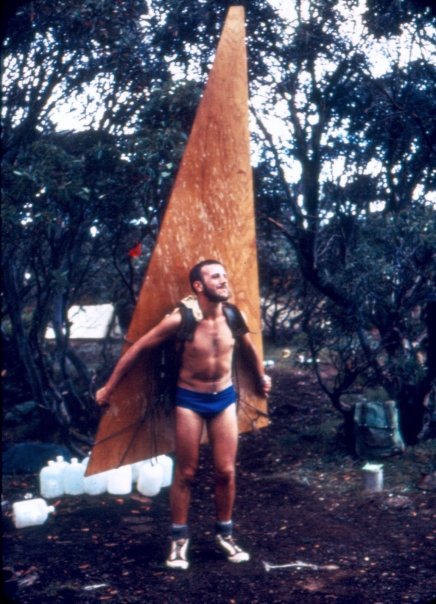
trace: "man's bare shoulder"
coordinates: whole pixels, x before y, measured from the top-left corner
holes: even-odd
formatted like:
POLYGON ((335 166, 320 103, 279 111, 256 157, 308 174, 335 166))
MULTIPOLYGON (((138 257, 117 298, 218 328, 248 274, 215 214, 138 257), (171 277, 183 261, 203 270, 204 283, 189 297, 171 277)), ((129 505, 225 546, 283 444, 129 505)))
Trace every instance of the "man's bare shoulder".
POLYGON ((157 345, 167 338, 171 337, 177 333, 182 323, 182 318, 179 310, 178 312, 173 311, 162 318, 160 322, 155 325, 152 329, 141 337, 140 341, 143 346, 157 345))
POLYGON ((181 312, 179 308, 175 308, 174 310, 169 313, 165 315, 158 325, 164 326, 171 329, 176 329, 180 327, 182 323, 182 316, 181 312))
POLYGON ((162 338, 165 339, 174 337, 178 334, 182 325, 182 321, 183 319, 180 310, 176 308, 171 312, 165 315, 158 325, 152 330, 158 338, 162 338))

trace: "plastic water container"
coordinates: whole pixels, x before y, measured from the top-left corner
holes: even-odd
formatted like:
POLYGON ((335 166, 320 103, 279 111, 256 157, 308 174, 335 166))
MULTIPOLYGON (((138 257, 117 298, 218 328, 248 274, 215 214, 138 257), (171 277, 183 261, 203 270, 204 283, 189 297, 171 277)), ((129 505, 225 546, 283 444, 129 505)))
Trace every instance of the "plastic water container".
POLYGON ((55 508, 52 506, 47 505, 44 499, 38 498, 36 499, 24 500, 13 504, 13 521, 16 528, 22 528, 30 526, 41 525, 46 521, 48 514, 54 512, 55 508))
POLYGON ((67 466, 69 462, 65 460, 63 456, 61 455, 57 456, 56 457, 56 463, 58 464, 63 468, 67 466))
POLYGON ((114 469, 108 471, 107 488, 108 493, 115 495, 123 495, 131 493, 132 483, 132 470, 131 465, 126 465, 118 468, 114 469))
POLYGON ((383 489, 383 465, 374 463, 366 463, 362 469, 363 473, 363 477, 364 489, 371 492, 381 492, 383 489))
POLYGON ((162 483, 161 487, 167 487, 171 485, 173 476, 173 462, 172 458, 166 455, 161 455, 157 457, 158 464, 162 466, 163 472, 162 483))
POLYGON ((65 494, 72 495, 79 495, 84 493, 84 477, 85 467, 79 462, 77 458, 72 458, 70 463, 65 466, 62 472, 64 491, 65 494))
POLYGON ((86 494, 95 496, 106 492, 108 484, 108 471, 99 473, 84 477, 84 491, 86 494))
POLYGON ((141 467, 146 460, 142 460, 131 464, 132 468, 132 483, 136 483, 138 479, 139 475, 139 472, 141 467))
POLYGON ((162 486, 163 474, 164 472, 163 467, 159 463, 148 460, 140 467, 137 485, 137 490, 145 496, 152 497, 158 494, 162 486))
POLYGON ((62 473, 63 466, 54 461, 50 460, 46 466, 42 468, 39 475, 40 491, 41 496, 49 499, 62 496, 64 493, 62 473))

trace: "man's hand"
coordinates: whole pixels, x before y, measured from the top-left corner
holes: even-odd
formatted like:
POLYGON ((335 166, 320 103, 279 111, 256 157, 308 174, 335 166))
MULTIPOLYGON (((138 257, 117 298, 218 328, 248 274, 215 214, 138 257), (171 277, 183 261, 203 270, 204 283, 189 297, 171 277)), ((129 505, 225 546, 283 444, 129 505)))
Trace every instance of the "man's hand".
POLYGON ((262 377, 262 385, 264 394, 267 396, 271 390, 272 386, 272 381, 271 377, 265 374, 262 377))
POLYGON ((95 398, 98 405, 102 407, 106 405, 109 405, 109 396, 107 392, 107 389, 104 385, 103 387, 98 390, 97 390, 95 398))

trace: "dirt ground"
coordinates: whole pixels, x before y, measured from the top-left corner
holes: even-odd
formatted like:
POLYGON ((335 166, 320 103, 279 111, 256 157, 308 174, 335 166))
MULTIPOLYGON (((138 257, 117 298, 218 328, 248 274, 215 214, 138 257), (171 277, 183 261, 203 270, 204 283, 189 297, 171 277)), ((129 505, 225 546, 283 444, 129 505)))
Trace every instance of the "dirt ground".
POLYGON ((234 519, 240 543, 252 553, 250 562, 238 565, 228 563, 213 547, 213 503, 210 459, 206 447, 202 452, 201 465, 194 489, 191 516, 190 570, 173 572, 163 566, 168 547, 168 489, 163 490, 156 498, 148 499, 135 492, 128 496, 64 497, 55 503, 56 511, 43 526, 15 530, 7 504, 19 500, 28 492, 38 495, 38 476, 3 477, 3 586, 10 601, 22 604, 107 603, 212 604, 321 604, 428 604, 436 598, 436 512, 435 440, 408 449, 403 456, 384 460, 384 490, 380 493, 364 492, 361 469, 364 463, 345 450, 336 433, 341 418, 330 407, 307 372, 275 370, 271 371, 275 384, 270 403, 271 425, 257 433, 241 435, 238 468, 238 491, 234 519))

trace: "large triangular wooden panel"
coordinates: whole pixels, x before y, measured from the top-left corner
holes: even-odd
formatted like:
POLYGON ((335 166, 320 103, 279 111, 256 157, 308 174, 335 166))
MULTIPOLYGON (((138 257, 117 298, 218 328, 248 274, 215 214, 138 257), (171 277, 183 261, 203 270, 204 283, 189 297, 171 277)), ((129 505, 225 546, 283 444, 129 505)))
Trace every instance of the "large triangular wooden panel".
MULTIPOLYGON (((151 328, 185 296, 189 294, 188 273, 193 264, 207 258, 218 259, 226 266, 233 294, 232 299, 245 313, 258 351, 262 357, 262 343, 260 330, 259 293, 252 178, 249 149, 248 108, 248 90, 243 7, 235 6, 229 9, 213 65, 180 166, 127 336, 129 341, 135 341, 151 328)), ((101 420, 87 473, 92 474, 173 450, 173 414, 152 407, 154 355, 147 352, 120 384, 111 400, 111 407, 101 420)), ((253 381, 243 359, 239 359, 237 372, 240 401, 238 418, 241 432, 266 425, 266 400, 254 394, 253 381)))

